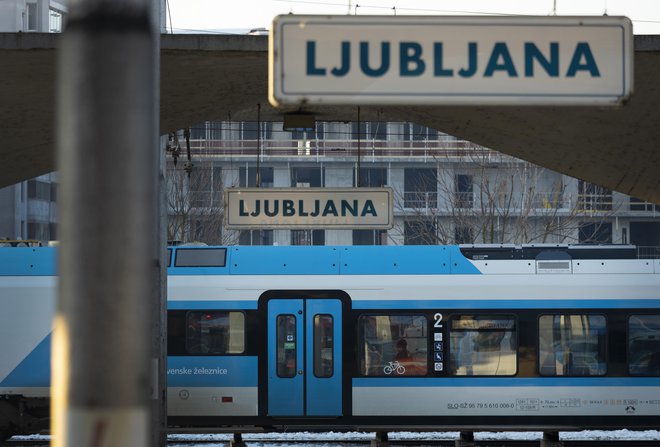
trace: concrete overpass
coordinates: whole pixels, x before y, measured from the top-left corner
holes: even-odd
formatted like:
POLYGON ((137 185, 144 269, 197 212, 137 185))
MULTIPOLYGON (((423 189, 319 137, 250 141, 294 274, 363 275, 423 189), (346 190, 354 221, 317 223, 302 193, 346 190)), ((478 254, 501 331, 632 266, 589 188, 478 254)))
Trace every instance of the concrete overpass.
MULTIPOLYGON (((412 121, 581 179, 660 204, 660 36, 635 36, 634 95, 625 106, 618 108, 568 107, 361 107, 361 120, 412 121)), ((267 102, 267 38, 263 36, 211 35, 163 35, 161 45, 161 132, 165 133, 207 120, 257 120, 257 105, 261 104, 261 120, 282 120, 282 111, 272 109, 267 102)), ((0 114, 2 137, 0 147, 0 187, 10 185, 54 170, 54 98, 56 51, 59 34, 0 34, 0 114)), ((318 120, 357 121, 357 107, 328 107, 306 109, 315 113, 318 120)), ((117 163, 125 162, 130 155, 117 146, 117 163)))

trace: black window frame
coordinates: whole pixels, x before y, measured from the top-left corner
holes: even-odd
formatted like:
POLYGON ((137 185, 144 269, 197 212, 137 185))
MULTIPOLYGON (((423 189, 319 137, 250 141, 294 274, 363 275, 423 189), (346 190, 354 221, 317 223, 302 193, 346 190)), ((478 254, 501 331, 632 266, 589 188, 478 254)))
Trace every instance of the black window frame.
MULTIPOLYGON (((660 320, 660 313, 631 313, 626 318, 626 349, 627 353, 626 364, 626 371, 629 376, 634 377, 660 377, 660 370, 655 373, 644 372, 642 373, 635 373, 631 372, 632 356, 633 353, 630 347, 630 337, 631 333, 630 328, 630 320, 634 317, 656 317, 660 320)), ((653 353, 649 362, 655 364, 658 360, 658 356, 660 356, 660 351, 653 353)), ((660 344, 660 338, 655 342, 660 344)))
POLYGON ((176 250, 174 262, 174 267, 217 267, 221 268, 226 267, 227 259, 227 248, 209 247, 201 247, 199 248, 177 248, 176 250), (208 263, 204 264, 200 263, 194 264, 181 264, 179 256, 181 252, 189 253, 196 252, 200 252, 202 251, 214 251, 223 253, 223 260, 221 264, 217 263, 208 263))
POLYGON ((447 320, 447 324, 446 343, 448 344, 447 351, 446 368, 448 377, 464 378, 501 377, 515 377, 519 375, 520 371, 520 326, 519 315, 511 313, 499 313, 477 312, 472 311, 468 312, 455 313, 451 314, 447 320), (512 374, 456 374, 453 368, 453 364, 452 360, 453 356, 453 348, 452 333, 456 331, 458 332, 479 331, 479 329, 459 329, 457 330, 453 328, 453 321, 459 317, 471 317, 476 318, 480 317, 494 320, 507 318, 513 320, 513 329, 480 329, 484 332, 507 331, 511 331, 515 342, 515 370, 512 374))
MULTIPOLYGON (((355 372, 357 377, 382 378, 400 378, 423 377, 434 376, 431 355, 433 345, 430 339, 432 332, 432 322, 428 311, 420 310, 411 312, 386 310, 377 310, 361 313, 355 318, 356 332, 356 345, 357 343, 355 372), (414 338, 424 339, 425 343, 426 352, 424 356, 424 372, 417 374, 394 374, 390 375, 376 374, 369 374, 362 368, 361 363, 362 359, 366 358, 366 353, 363 348, 365 340, 364 330, 361 324, 361 319, 373 317, 414 317, 422 318, 425 326, 421 329, 426 333, 414 338)), ((378 368, 387 363, 381 362, 378 368)), ((395 344, 394 339, 390 343, 395 344)))
POLYGON ((186 356, 202 356, 206 357, 233 356, 241 356, 246 354, 247 346, 248 318, 246 312, 242 310, 222 309, 187 309, 184 314, 183 321, 185 326, 184 331, 184 351, 186 356), (191 313, 213 313, 217 314, 226 312, 228 319, 230 314, 235 313, 243 315, 243 326, 242 349, 240 352, 229 352, 219 353, 215 352, 201 353, 195 353, 190 351, 188 346, 189 334, 189 329, 188 325, 189 317, 191 313))
MULTIPOLYGON (((299 324, 295 315, 290 313, 277 314, 276 321, 275 352, 276 357, 275 360, 275 366, 276 374, 278 378, 290 379, 296 377, 298 369, 298 358, 297 360, 298 350, 300 347, 298 337, 297 338, 298 324, 299 324), (280 346, 279 345, 281 330, 280 323, 280 319, 284 317, 292 317, 294 324, 294 339, 293 343, 295 344, 294 351, 294 366, 291 375, 285 375, 281 374, 279 355, 280 346)), ((286 346, 282 348, 286 351, 286 346)))
POLYGON ((610 322, 607 314, 600 312, 588 312, 569 311, 565 312, 542 312, 537 316, 536 327, 536 338, 535 342, 537 363, 536 361, 536 371, 540 377, 602 377, 607 376, 609 369, 609 346, 610 322), (548 374, 542 372, 541 355, 541 345, 540 341, 541 333, 541 326, 540 319, 545 316, 574 316, 601 317, 605 320, 604 329, 604 334, 602 335, 604 356, 602 362, 604 366, 604 372, 597 374, 548 374))
POLYGON ((313 349, 313 373, 316 378, 322 378, 324 379, 333 377, 335 373, 335 357, 334 353, 335 341, 335 323, 333 314, 323 313, 318 313, 313 316, 313 325, 312 323, 313 331, 312 337, 313 349), (319 318, 329 318, 331 322, 331 328, 332 332, 331 339, 332 346, 330 348, 331 357, 330 360, 330 369, 329 373, 321 375, 316 372, 322 368, 322 365, 316 361, 322 359, 320 355, 322 349, 317 344, 317 330, 316 319, 319 318))

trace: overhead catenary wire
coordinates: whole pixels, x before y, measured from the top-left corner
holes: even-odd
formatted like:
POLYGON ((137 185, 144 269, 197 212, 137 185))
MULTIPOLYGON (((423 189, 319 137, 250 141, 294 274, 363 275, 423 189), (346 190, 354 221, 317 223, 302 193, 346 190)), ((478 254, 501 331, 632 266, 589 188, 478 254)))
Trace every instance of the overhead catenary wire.
MULTIPOLYGON (((377 9, 390 10, 395 9, 396 12, 413 13, 427 13, 450 14, 484 15, 503 16, 526 16, 531 14, 523 14, 507 12, 482 11, 449 9, 425 8, 415 8, 407 7, 376 5, 360 3, 359 7, 362 9, 377 9)), ((282 3, 305 4, 310 5, 346 7, 346 3, 340 3, 323 1, 305 0, 273 0, 282 3)), ((642 20, 632 19, 632 22, 647 23, 660 23, 660 19, 656 20, 642 20)), ((553 11, 549 11, 547 15, 553 15, 553 12, 556 13, 556 6, 553 11)), ((607 3, 605 3, 605 14, 607 14, 607 3)))

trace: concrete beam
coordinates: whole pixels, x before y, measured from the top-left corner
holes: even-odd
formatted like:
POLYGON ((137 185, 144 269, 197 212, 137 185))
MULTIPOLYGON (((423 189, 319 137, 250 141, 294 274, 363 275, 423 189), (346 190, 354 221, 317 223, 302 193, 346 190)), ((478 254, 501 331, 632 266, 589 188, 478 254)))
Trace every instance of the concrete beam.
MULTIPOLYGON (((636 36, 634 93, 630 101, 621 108, 586 107, 361 107, 361 120, 412 121, 581 179, 660 204, 660 121, 660 84, 656 81, 660 68, 660 36, 636 36)), ((267 100, 267 38, 263 36, 213 35, 163 35, 161 43, 161 105, 160 128, 163 133, 208 120, 257 120, 257 105, 261 104, 261 120, 282 120, 282 111, 271 108, 267 100)), ((0 148, 0 188, 53 170, 53 116, 54 54, 58 39, 57 35, 22 34, 0 34, 0 65, 3 75, 0 116, 4 137, 0 148)), ((324 107, 309 107, 319 120, 357 120, 357 107, 324 107)), ((116 163, 122 162, 124 148, 117 147, 116 163)))

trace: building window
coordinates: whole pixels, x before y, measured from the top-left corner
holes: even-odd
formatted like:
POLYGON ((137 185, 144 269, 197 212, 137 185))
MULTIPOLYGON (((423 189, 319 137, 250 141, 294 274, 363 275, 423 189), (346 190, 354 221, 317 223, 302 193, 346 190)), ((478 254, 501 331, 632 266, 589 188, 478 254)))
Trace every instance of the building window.
POLYGON ((244 230, 240 232, 239 239, 239 245, 273 245, 273 230, 244 230))
POLYGON ((438 136, 438 132, 436 130, 427 128, 427 127, 416 124, 408 123, 404 123, 404 140, 411 141, 419 141, 436 140, 438 136))
POLYGON ((511 316, 472 316, 461 315, 452 318, 450 333, 450 370, 452 375, 463 376, 488 376, 515 375, 517 371, 517 331, 515 319, 511 316))
POLYGON ((454 206, 456 208, 472 208, 474 199, 473 188, 473 179, 472 175, 459 174, 455 175, 454 206))
POLYGON ((359 127, 357 122, 352 122, 352 133, 354 141, 358 139, 364 140, 387 140, 387 122, 360 122, 359 127))
POLYGON ((634 375, 660 376, 660 315, 631 315, 628 320, 628 352, 629 358, 628 362, 629 374, 634 375))
POLYGON ((49 32, 54 33, 58 33, 63 31, 63 15, 61 12, 54 9, 49 9, 49 32))
POLYGON ((35 180, 28 180, 28 198, 47 201, 51 201, 51 183, 35 180))
POLYGON ((325 230, 291 230, 291 245, 306 246, 321 246, 325 245, 325 230))
POLYGON ((44 241, 51 240, 50 233, 50 223, 34 222, 27 222, 27 239, 44 241))
POLYGON ((387 245, 387 230, 353 230, 352 235, 353 245, 387 245))
POLYGON ((405 221, 404 226, 404 245, 433 245, 437 244, 437 236, 435 224, 433 220, 419 217, 418 219, 405 221))
POLYGON ((655 210, 655 207, 653 203, 650 203, 643 200, 632 197, 630 197, 630 211, 642 211, 651 212, 655 210))
POLYGON ((186 316, 186 352, 191 355, 213 355, 242 354, 245 349, 245 315, 241 312, 207 311, 189 311, 186 316))
MULTIPOLYGON (((239 172, 239 185, 242 187, 256 187, 256 167, 242 167, 239 172)), ((259 171, 260 173, 260 187, 273 187, 274 183, 274 167, 260 167, 259 171)))
MULTIPOLYGON (((359 186, 362 187, 383 187, 387 185, 387 168, 360 168, 359 179, 360 179, 359 186)), ((353 186, 358 188, 357 176, 358 178, 357 167, 353 174, 353 186)))
POLYGON ((310 140, 323 139, 324 134, 323 129, 323 123, 316 122, 314 128, 304 129, 306 128, 298 128, 294 130, 291 130, 291 138, 294 140, 310 140))
POLYGON ((612 210, 612 190, 580 180, 578 183, 578 205, 580 210, 612 210))
POLYGON ((582 223, 579 225, 578 236, 579 243, 600 244, 612 244, 612 223, 608 222, 596 222, 594 223, 582 223))
POLYGON ((257 134, 258 122, 254 121, 241 121, 241 140, 257 140, 257 134))
POLYGON ((606 340, 607 334, 605 317, 600 315, 564 315, 544 315, 539 318, 539 373, 544 376, 556 376, 565 375, 569 376, 604 375, 606 371, 606 340))
POLYGON ((427 353, 428 349, 427 318, 423 315, 363 315, 358 318, 358 361, 360 374, 366 376, 386 376, 393 377, 426 375, 428 367, 427 353))
POLYGON ((320 187, 324 186, 323 179, 323 168, 317 167, 291 167, 291 187, 320 187))
POLYGON ((26 31, 38 31, 38 3, 27 2, 26 5, 26 24, 27 28, 26 31))
POLYGON ((422 209, 437 208, 438 186, 436 169, 430 168, 406 168, 404 171, 404 208, 422 209))

